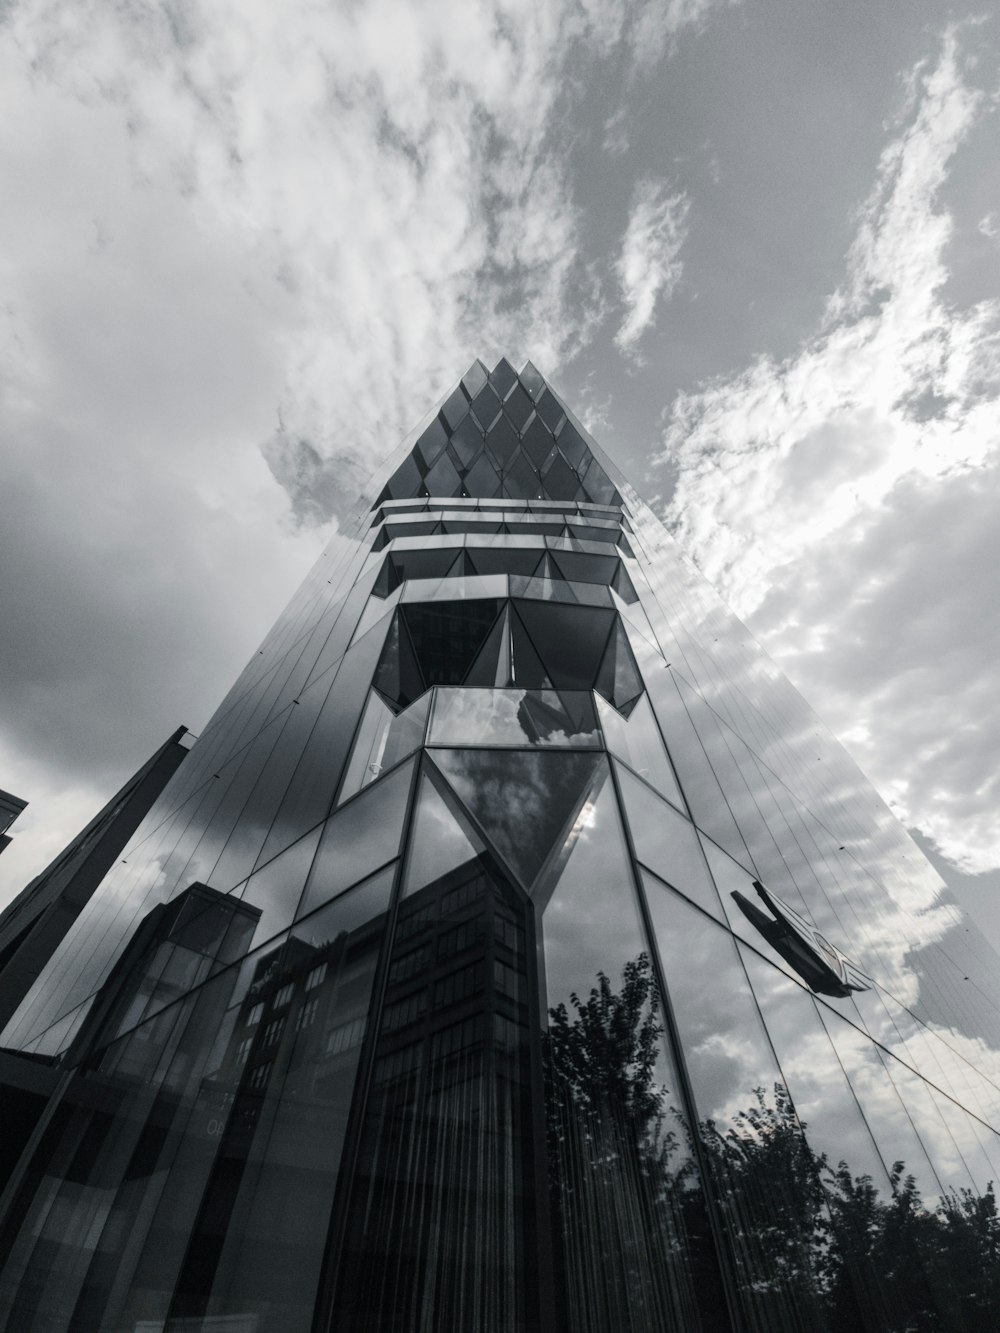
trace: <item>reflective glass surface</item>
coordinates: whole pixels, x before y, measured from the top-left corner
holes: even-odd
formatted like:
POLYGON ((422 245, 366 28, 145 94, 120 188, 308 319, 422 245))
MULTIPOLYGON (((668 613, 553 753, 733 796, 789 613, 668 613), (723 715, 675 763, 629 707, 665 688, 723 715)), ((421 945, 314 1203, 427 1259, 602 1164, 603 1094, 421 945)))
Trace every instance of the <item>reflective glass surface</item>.
POLYGON ((591 694, 584 692, 505 689, 439 689, 434 690, 434 705, 429 738, 431 745, 599 748, 601 744, 591 694))
POLYGON ((391 1331, 395 1333, 630 1333, 993 1330, 1000 1301, 1000 1240, 991 1185, 1000 1167, 1000 963, 949 900, 941 882, 848 756, 677 549, 663 527, 533 366, 477 363, 381 468, 33 984, 1 1037, 55 1088, 0 1203, 0 1327, 13 1333, 391 1331))

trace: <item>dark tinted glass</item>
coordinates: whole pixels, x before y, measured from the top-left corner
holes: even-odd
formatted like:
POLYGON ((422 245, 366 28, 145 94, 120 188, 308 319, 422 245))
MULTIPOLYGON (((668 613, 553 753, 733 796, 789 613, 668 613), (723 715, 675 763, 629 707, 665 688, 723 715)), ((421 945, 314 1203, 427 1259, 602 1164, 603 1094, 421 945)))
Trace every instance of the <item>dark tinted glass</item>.
POLYGON ((551 681, 557 688, 588 689, 593 687, 611 628, 615 618, 614 613, 597 608, 522 601, 515 604, 516 611, 551 681))
POLYGON ((678 1079, 666 1045, 662 1005, 640 917, 610 782, 593 794, 539 893, 547 903, 542 921, 547 1020, 544 1043, 550 1183, 561 1298, 568 1329, 588 1333, 623 1328, 655 1333, 665 1329, 694 1330, 717 1326, 719 1285, 704 1215, 700 1178, 690 1151, 690 1131, 680 1107, 678 1079))
POLYGON ((537 993, 528 970, 533 950, 531 910, 488 859, 483 857, 438 876, 402 901, 390 961, 370 1088, 361 1127, 354 1181, 344 1228, 344 1247, 334 1307, 334 1326, 397 1333, 428 1327, 423 1311, 433 1311, 433 1327, 497 1332, 552 1328, 552 1299, 544 1294, 538 1259, 544 1133, 538 1104, 530 1095, 532 1052, 538 1027, 537 993))

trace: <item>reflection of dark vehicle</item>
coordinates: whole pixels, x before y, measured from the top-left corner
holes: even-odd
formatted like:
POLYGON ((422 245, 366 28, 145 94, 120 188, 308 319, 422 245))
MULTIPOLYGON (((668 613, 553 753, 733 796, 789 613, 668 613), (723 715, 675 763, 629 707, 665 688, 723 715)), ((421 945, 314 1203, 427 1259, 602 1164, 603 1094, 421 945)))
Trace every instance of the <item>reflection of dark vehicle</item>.
POLYGON ((851 992, 868 990, 871 986, 871 980, 796 912, 756 880, 752 885, 773 915, 768 916, 737 890, 730 894, 744 914, 779 954, 790 964, 815 992, 845 999, 851 992))

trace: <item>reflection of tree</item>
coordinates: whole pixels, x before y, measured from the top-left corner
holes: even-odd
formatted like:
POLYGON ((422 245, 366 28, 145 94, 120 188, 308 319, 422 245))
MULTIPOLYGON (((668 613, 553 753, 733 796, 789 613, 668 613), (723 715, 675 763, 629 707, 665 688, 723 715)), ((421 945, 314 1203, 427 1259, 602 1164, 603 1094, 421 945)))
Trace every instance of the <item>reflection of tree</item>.
POLYGON ((602 972, 586 1000, 572 993, 573 1018, 564 1003, 551 1010, 543 1047, 546 1061, 550 1184, 561 1253, 568 1327, 575 1333, 604 1333, 611 1328, 644 1333, 674 1328, 699 1329, 695 1292, 701 1279, 717 1290, 712 1274, 691 1271, 711 1259, 701 1200, 686 1152, 675 1130, 669 1129, 666 1090, 655 1083, 663 1038, 659 998, 648 955, 626 963, 619 992, 602 972))
MULTIPOLYGON (((993 1192, 952 1191, 931 1211, 901 1161, 893 1165, 888 1192, 811 1148, 787 1090, 778 1082, 770 1095, 758 1087, 725 1127, 711 1120, 698 1124, 699 1153, 710 1174, 730 1265, 735 1267, 744 1326, 761 1330, 826 1329, 833 1333, 937 1333, 994 1331, 1000 1306, 1000 1220, 993 1192)), ((547 1072, 549 1163, 555 1218, 561 1241, 569 1329, 574 1333, 593 1333, 611 1327, 638 1331, 713 1326, 719 1311, 705 1307, 716 1291, 691 1132, 656 1080, 664 1035, 658 994, 649 959, 643 954, 625 966, 618 991, 603 972, 588 995, 550 1009, 544 1048, 547 1072)))

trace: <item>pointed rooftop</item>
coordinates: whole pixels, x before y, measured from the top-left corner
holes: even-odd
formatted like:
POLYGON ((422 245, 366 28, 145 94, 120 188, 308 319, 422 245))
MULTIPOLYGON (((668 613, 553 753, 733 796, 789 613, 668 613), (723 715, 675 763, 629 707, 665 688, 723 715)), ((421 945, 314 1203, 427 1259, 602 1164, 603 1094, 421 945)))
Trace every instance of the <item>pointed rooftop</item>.
POLYGON ((506 358, 501 358, 490 372, 478 358, 455 387, 392 458, 380 478, 374 503, 425 498, 540 500, 620 505, 620 484, 593 440, 529 360, 518 373, 506 358))

